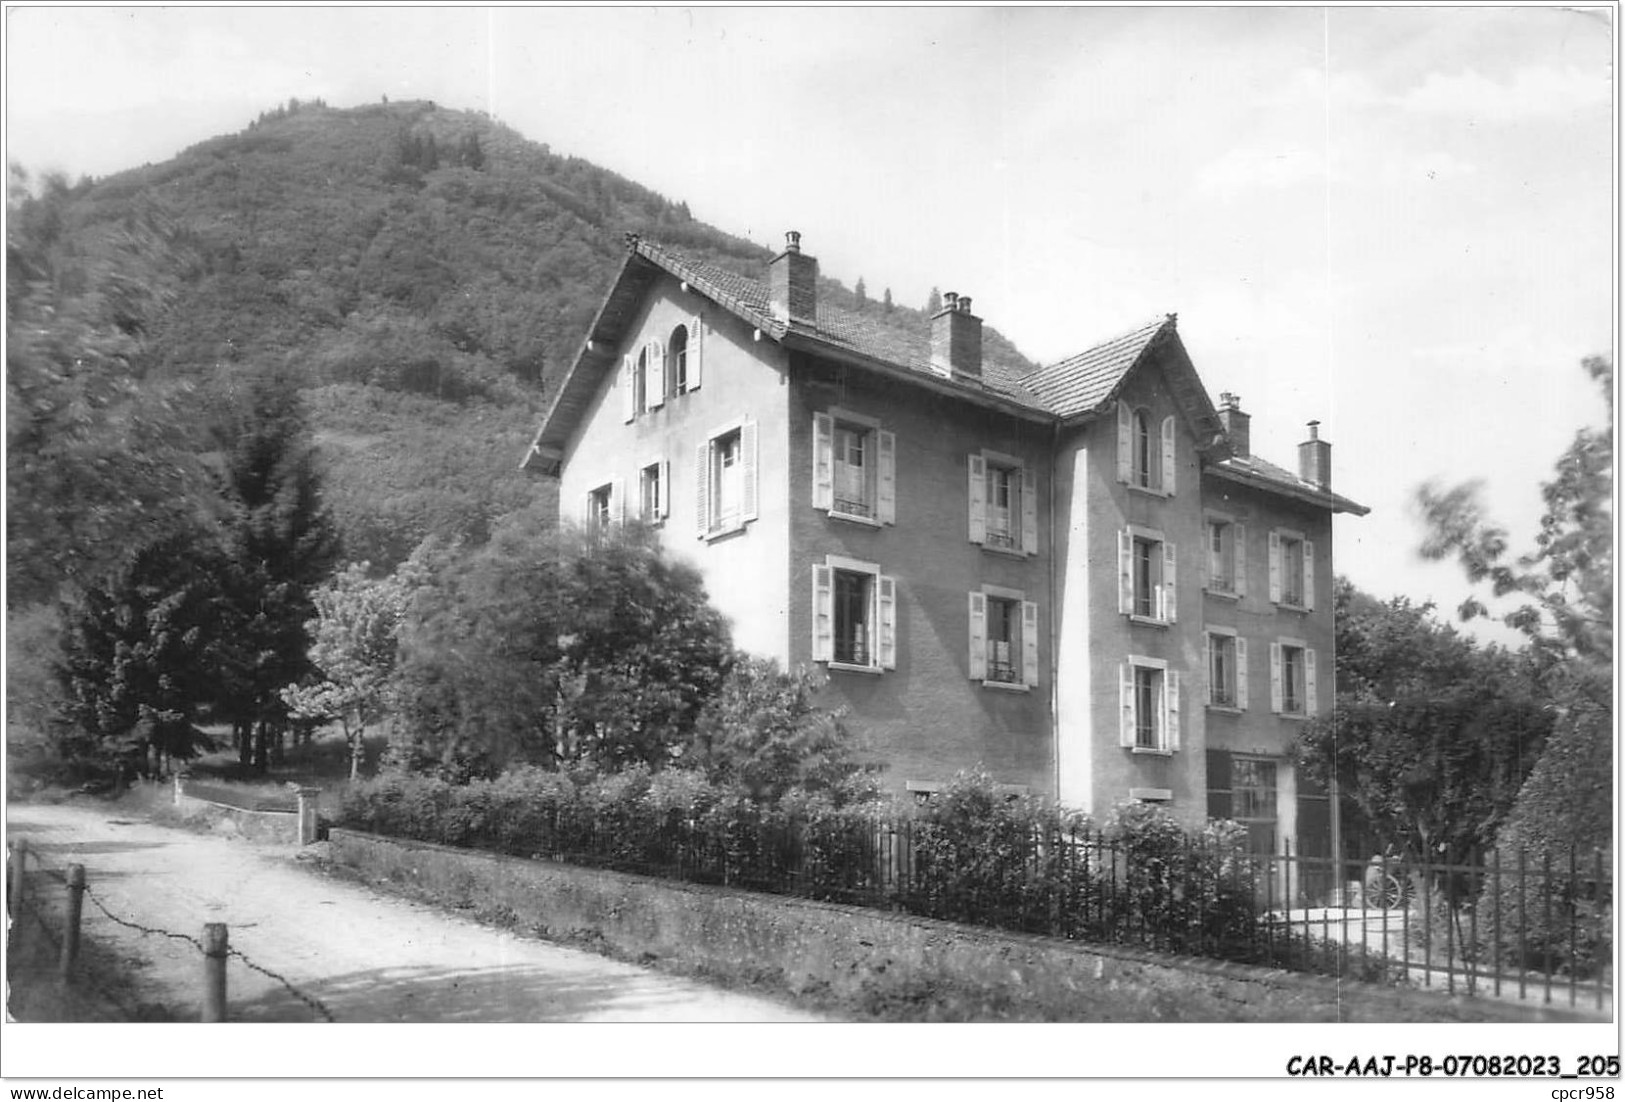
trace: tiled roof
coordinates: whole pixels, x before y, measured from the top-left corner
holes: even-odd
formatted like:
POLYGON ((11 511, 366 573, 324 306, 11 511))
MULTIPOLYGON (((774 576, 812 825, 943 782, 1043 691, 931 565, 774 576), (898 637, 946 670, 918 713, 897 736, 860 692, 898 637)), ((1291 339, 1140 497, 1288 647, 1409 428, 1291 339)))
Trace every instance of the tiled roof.
POLYGON ((1228 474, 1244 482, 1270 484, 1299 498, 1328 507, 1337 512, 1348 512, 1363 516, 1369 512, 1369 508, 1303 479, 1293 472, 1255 455, 1232 456, 1214 464, 1212 468, 1217 474, 1228 474))
POLYGON ((1118 384, 1138 360, 1157 335, 1175 324, 1172 316, 1159 318, 1123 335, 1093 347, 1082 353, 1036 371, 1024 380, 1025 384, 1044 404, 1046 409, 1064 419, 1096 409, 1114 393, 1118 384))
POLYGON ((948 380, 930 368, 930 329, 882 320, 819 302, 814 326, 788 325, 771 317, 767 285, 713 265, 697 262, 654 243, 639 240, 635 251, 690 283, 707 296, 736 311, 760 327, 781 337, 790 331, 875 360, 918 373, 971 392, 992 393, 1036 411, 1049 411, 1040 398, 1022 384, 1026 369, 985 359, 980 382, 958 376, 948 380))

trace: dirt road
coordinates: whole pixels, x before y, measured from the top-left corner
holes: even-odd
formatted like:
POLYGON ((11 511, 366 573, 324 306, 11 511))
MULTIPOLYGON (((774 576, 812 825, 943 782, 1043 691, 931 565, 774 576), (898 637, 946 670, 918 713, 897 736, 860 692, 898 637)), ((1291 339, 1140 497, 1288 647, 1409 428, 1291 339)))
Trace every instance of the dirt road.
MULTIPOLYGON (((260 968, 285 978, 286 985, 233 956, 228 967, 229 1018, 238 1022, 319 1021, 322 1015, 287 986, 318 1002, 339 1022, 785 1022, 818 1020, 790 1006, 731 992, 494 929, 443 911, 320 874, 308 867, 312 851, 202 835, 118 817, 116 809, 88 804, 20 805, 7 809, 8 834, 26 841, 49 868, 83 863, 93 898, 123 921, 201 939, 204 923, 228 923, 230 945, 260 968)), ((121 954, 148 962, 138 970, 143 1002, 160 1003, 177 1018, 197 1020, 203 965, 198 948, 187 942, 120 926, 88 899, 84 907, 84 934, 116 945, 121 954)), ((38 875, 38 890, 61 893, 60 884, 38 875)))

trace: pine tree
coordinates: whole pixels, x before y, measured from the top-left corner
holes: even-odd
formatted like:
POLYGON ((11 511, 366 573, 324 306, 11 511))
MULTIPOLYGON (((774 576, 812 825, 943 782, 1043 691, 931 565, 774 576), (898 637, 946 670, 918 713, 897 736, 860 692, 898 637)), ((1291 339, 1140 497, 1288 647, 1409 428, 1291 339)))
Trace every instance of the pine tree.
POLYGON ((928 315, 933 316, 942 310, 942 298, 939 289, 933 286, 927 301, 925 309, 928 315))
POLYGON ((271 745, 280 747, 289 714, 279 690, 304 679, 309 671, 307 622, 317 614, 311 592, 330 574, 339 553, 336 529, 322 501, 316 458, 293 379, 268 372, 252 379, 229 432, 221 492, 232 512, 226 526, 227 592, 232 622, 231 642, 221 683, 220 711, 233 723, 241 762, 262 771, 269 765, 271 745))
POLYGON ((894 304, 891 290, 888 286, 884 291, 882 303, 884 311, 889 315, 893 310, 894 304))
POLYGON ((866 305, 868 301, 866 286, 864 279, 860 277, 857 282, 855 289, 855 294, 860 307, 866 305))

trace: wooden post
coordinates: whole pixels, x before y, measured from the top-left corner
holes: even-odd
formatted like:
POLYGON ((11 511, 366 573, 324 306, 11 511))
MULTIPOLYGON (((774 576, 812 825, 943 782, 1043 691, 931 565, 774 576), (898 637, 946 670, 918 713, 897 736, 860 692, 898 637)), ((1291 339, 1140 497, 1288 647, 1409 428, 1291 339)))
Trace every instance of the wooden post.
POLYGON ((67 886, 68 890, 67 910, 59 962, 60 975, 65 979, 69 977, 76 963, 79 951, 83 898, 86 887, 86 878, 84 866, 80 864, 70 864, 68 868, 67 886))
POLYGON ((300 845, 309 845, 317 841, 318 827, 318 810, 320 789, 311 787, 301 787, 297 789, 298 813, 298 841, 300 845))
POLYGON ((23 905, 27 852, 27 838, 17 838, 12 843, 11 854, 8 902, 9 911, 14 923, 20 922, 23 905))
POLYGON ((226 969, 228 949, 228 929, 225 923, 207 923, 204 928, 204 990, 200 1022, 222 1022, 226 1020, 226 969))
POLYGON ((182 773, 178 772, 173 776, 173 801, 175 806, 181 806, 183 794, 184 777, 182 773))

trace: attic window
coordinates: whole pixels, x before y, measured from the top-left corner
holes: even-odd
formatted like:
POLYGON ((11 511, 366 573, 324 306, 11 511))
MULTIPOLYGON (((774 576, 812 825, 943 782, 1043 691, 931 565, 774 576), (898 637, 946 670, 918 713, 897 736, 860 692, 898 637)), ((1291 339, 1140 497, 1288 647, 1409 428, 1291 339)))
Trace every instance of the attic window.
POLYGON ((1154 418, 1149 409, 1132 407, 1126 402, 1118 402, 1118 480, 1135 489, 1170 497, 1175 491, 1176 455, 1176 419, 1172 415, 1164 417, 1157 429, 1153 430, 1154 418))
POLYGON ((667 374, 673 395, 684 393, 688 388, 688 326, 679 324, 671 333, 667 348, 668 369, 667 374))

